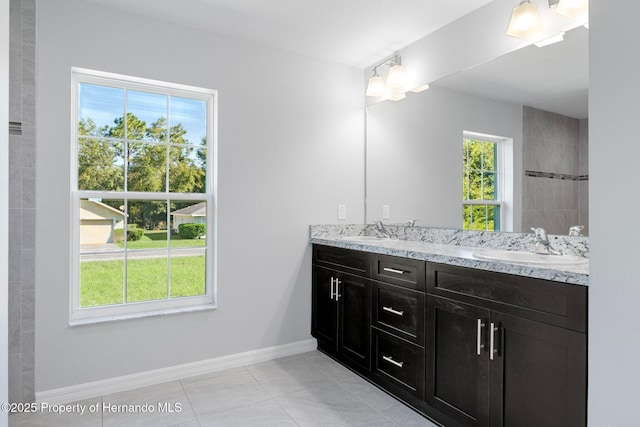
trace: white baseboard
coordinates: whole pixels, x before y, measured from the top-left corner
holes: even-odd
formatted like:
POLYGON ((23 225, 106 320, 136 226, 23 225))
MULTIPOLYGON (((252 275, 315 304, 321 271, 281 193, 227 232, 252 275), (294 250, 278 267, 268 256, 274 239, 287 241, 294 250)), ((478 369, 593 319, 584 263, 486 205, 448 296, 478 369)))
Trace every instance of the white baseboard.
POLYGON ((132 389, 219 371, 231 368, 239 367, 315 350, 317 346, 316 339, 310 339, 293 343, 261 349, 185 364, 102 380, 40 392, 36 392, 36 402, 40 403, 45 402, 52 405, 68 403, 132 389))

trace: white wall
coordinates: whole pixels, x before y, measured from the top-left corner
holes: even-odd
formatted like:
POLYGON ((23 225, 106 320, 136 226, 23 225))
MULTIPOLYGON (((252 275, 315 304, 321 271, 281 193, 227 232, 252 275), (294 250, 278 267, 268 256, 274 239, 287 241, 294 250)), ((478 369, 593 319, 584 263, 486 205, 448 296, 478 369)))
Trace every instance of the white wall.
POLYGON ((390 222, 404 222, 416 218, 421 226, 460 228, 462 220, 462 141, 463 131, 468 131, 513 138, 514 191, 517 196, 514 201, 514 225, 516 232, 520 229, 522 181, 522 106, 479 97, 441 87, 433 87, 429 90, 418 94, 409 94, 407 98, 399 102, 383 102, 367 107, 367 213, 366 218, 369 223, 382 219, 382 205, 390 205, 390 222))
POLYGON ((637 18, 640 13, 640 3, 621 0, 590 0, 590 26, 589 163, 590 185, 589 192, 590 248, 589 334, 589 426, 636 426, 640 423, 638 413, 640 374, 640 321, 638 314, 640 303, 640 271, 638 267, 640 232, 638 225, 640 202, 637 174, 640 149, 637 138, 640 109, 640 81, 637 76, 640 65, 637 18))
POLYGON ((311 251, 308 242, 308 224, 336 222, 337 203, 347 204, 348 222, 363 222, 364 211, 364 124, 362 71, 137 16, 127 16, 76 0, 38 1, 37 215, 36 320, 36 391, 40 392, 82 383, 303 340, 310 338, 311 251), (68 326, 69 286, 69 223, 70 71, 72 66, 88 68, 210 88, 219 90, 219 180, 218 309, 214 311, 151 318, 72 328, 68 326), (324 80, 326 86, 311 83, 324 80))
MULTIPOLYGON (((0 103, 0 402, 9 402, 8 391, 8 231, 8 187, 9 131, 8 127, 9 119, 9 103, 8 96, 1 96, 0 103)), ((0 93, 9 94, 9 14, 9 0, 0 0, 0 93)), ((8 426, 8 419, 6 411, 0 411, 0 427, 8 426)))

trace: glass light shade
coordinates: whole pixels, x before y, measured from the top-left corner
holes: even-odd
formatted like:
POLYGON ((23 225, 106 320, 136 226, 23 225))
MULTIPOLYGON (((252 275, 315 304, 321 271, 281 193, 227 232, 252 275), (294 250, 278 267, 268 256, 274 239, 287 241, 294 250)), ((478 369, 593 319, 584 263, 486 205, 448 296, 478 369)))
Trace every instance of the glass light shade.
POLYGON ((404 88, 407 84, 408 80, 408 76, 403 65, 397 64, 390 68, 388 74, 386 83, 387 87, 392 88, 404 88))
POLYGON ((366 92, 366 96, 375 97, 380 97, 385 94, 386 90, 385 84, 383 78, 376 74, 369 79, 366 92))
POLYGON ((543 27, 541 18, 538 12, 536 5, 526 2, 514 8, 508 30, 506 34, 515 37, 523 38, 531 36, 541 31, 543 27))
POLYGON ((588 13, 588 0, 560 0, 556 9, 556 13, 566 17, 571 18, 579 16, 588 13))

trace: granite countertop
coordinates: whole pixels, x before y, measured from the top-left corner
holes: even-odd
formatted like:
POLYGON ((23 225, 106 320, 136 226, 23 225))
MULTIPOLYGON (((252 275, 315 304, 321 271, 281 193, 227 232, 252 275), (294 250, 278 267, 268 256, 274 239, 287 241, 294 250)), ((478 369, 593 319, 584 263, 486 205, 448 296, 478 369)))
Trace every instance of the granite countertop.
MULTIPOLYGON (((420 227, 399 227, 387 227, 394 238, 362 242, 347 241, 344 236, 365 235, 373 235, 369 226, 310 226, 310 242, 312 243, 427 261, 548 280, 564 283, 589 286, 589 269, 588 262, 577 264, 557 265, 530 265, 511 262, 482 260, 474 257, 473 253, 483 249, 495 248, 525 251, 530 247, 530 235, 514 233, 499 233, 465 232, 458 230, 429 229, 420 227)), ((549 238, 562 253, 588 258, 588 238, 564 238, 564 236, 553 236, 549 238)))

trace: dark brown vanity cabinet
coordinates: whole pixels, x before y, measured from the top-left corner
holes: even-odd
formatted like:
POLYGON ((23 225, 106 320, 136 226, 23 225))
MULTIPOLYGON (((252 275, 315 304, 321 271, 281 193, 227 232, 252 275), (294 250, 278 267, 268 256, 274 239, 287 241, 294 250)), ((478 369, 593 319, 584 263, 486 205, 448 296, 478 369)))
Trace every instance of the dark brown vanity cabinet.
POLYGON ((426 403, 464 426, 586 426, 586 288, 541 280, 429 263, 427 269, 427 288, 426 369, 426 403))
POLYGON ((318 347, 357 370, 367 372, 370 368, 370 356, 371 352, 370 329, 371 318, 370 314, 371 284, 367 277, 369 268, 367 253, 338 248, 333 248, 315 245, 312 289, 312 334, 318 341, 318 347))
POLYGON ((424 397, 424 346, 425 262, 383 255, 371 254, 372 297, 372 358, 372 375, 375 381, 402 399, 409 401, 422 401, 424 397))
POLYGON ((318 348, 343 363, 405 403, 444 426, 507 426, 586 426, 586 378, 587 287, 513 275, 320 245, 313 245, 312 335, 318 340, 318 348))

